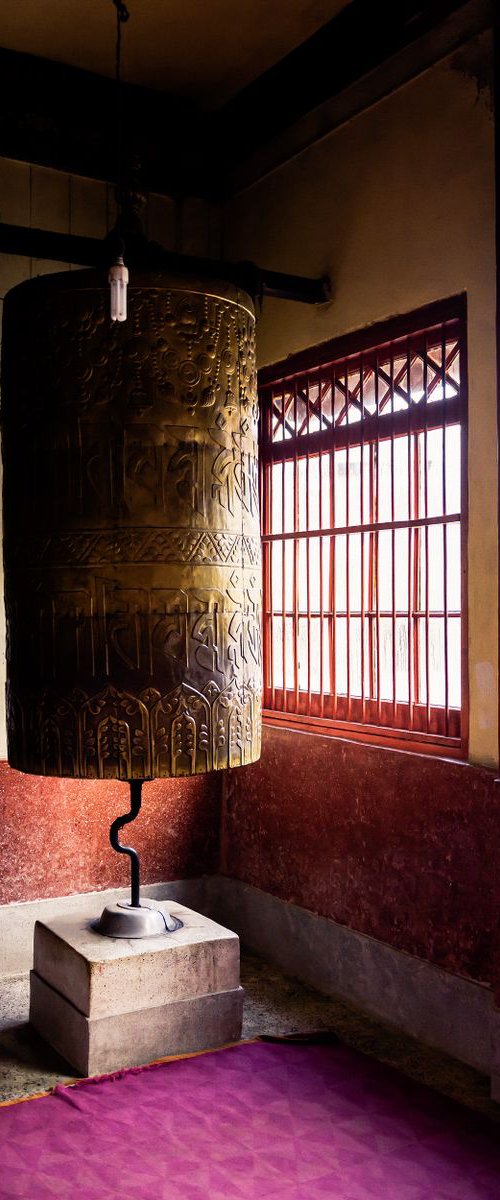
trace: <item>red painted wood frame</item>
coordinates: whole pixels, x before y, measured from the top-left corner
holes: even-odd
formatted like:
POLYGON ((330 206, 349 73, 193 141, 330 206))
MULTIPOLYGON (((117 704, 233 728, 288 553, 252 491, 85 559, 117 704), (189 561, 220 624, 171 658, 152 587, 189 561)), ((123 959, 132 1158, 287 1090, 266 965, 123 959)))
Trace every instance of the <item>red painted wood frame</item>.
POLYGON ((466 598, 467 416, 466 305, 462 295, 300 353, 260 372, 261 424, 261 499, 264 570, 264 717, 267 722, 458 757, 466 756, 468 727, 466 598))

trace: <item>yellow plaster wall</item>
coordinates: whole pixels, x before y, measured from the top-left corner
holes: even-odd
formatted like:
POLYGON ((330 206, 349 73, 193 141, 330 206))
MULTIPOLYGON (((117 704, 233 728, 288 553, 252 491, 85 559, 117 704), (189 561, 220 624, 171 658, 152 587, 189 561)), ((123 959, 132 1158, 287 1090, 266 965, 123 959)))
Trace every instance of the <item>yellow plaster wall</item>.
MULTIPOLYGON (((478 94, 475 82, 447 60, 423 74, 236 197, 227 207, 225 243, 227 257, 253 259, 266 267, 310 275, 331 274, 334 291, 332 302, 319 308, 293 303, 266 300, 258 329, 259 364, 274 362, 299 349, 465 290, 468 298, 469 405, 469 615, 470 759, 493 766, 498 762, 497 637, 497 513, 494 186, 493 118, 485 96, 478 94)), ((483 40, 483 54, 489 54, 489 39, 483 40)))

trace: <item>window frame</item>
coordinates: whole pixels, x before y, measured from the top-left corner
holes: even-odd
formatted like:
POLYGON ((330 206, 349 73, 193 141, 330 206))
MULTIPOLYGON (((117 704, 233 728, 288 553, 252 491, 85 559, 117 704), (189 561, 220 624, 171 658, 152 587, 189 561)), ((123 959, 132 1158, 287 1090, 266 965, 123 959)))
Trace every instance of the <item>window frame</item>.
MULTIPOLYGON (((264 656, 264 692, 263 719, 266 724, 452 758, 467 758, 468 748, 469 700, 468 678, 467 587, 468 479, 467 307, 465 294, 460 294, 301 351, 259 371, 260 419, 260 466, 261 512, 264 567, 264 601, 263 632, 264 656), (269 603, 269 544, 273 537, 269 521, 269 495, 265 486, 266 470, 270 462, 297 460, 323 450, 354 442, 346 425, 276 441, 269 435, 269 399, 273 388, 297 386, 297 378, 306 373, 331 370, 340 364, 363 357, 363 364, 372 356, 381 357, 386 353, 396 354, 397 343, 406 344, 448 324, 456 326, 459 345, 459 387, 457 397, 425 404, 425 423, 416 408, 398 412, 392 409, 391 438, 399 425, 402 432, 444 428, 452 423, 449 418, 452 405, 461 429, 460 469, 461 508, 460 513, 461 578, 460 584, 461 644, 461 699, 459 736, 369 721, 331 715, 312 715, 310 709, 311 690, 309 681, 309 712, 287 710, 287 697, 295 689, 295 700, 299 694, 297 665, 294 689, 286 687, 286 674, 281 688, 273 688, 268 627, 275 611, 269 603), (275 692, 281 695, 282 708, 271 706, 275 692)), ((359 423, 361 447, 379 444, 378 424, 382 418, 375 415, 371 438, 368 417, 359 423)), ((406 706, 413 722, 418 703, 409 696, 406 706)), ((431 709, 436 713, 446 712, 443 706, 426 705, 428 722, 431 709)), ((363 682, 358 704, 365 716, 365 699, 363 682)), ((387 702, 395 714, 399 702, 395 699, 387 702)), ((378 717, 385 701, 378 700, 378 717)), ((413 641, 408 650, 413 654, 415 647, 413 641)), ((361 628, 366 615, 362 609, 361 628)), ((353 701, 348 689, 348 702, 353 701)), ((337 532, 331 538, 334 545, 337 532)))

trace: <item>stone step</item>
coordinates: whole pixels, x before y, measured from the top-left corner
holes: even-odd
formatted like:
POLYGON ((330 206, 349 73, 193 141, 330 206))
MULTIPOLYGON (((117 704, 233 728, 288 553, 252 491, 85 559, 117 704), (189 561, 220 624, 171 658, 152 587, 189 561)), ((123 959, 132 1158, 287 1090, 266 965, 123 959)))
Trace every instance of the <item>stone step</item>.
POLYGON ((238 1041, 241 1035, 244 990, 240 986, 224 991, 165 1003, 100 1017, 87 1017, 66 998, 32 971, 30 985, 30 1020, 36 1030, 83 1076, 107 1073, 124 1068, 141 1065, 171 1055, 180 1055, 213 1048, 238 1041))
POLYGON ((91 928, 102 907, 97 896, 94 912, 72 913, 36 923, 34 938, 34 969, 37 975, 85 1016, 97 1019, 151 1008, 185 999, 230 991, 239 987, 239 939, 237 935, 201 914, 175 902, 146 902, 182 921, 182 929, 150 938, 130 939, 104 937, 91 928))

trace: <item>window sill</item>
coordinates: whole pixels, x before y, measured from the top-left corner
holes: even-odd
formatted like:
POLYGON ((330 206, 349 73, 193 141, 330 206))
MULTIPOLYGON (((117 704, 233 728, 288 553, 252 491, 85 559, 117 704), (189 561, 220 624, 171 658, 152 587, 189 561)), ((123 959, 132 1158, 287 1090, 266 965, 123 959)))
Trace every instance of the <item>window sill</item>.
POLYGON ((347 722, 337 722, 294 713, 274 711, 264 708, 262 715, 265 726, 324 736, 351 743, 353 742, 423 755, 463 761, 467 759, 467 746, 455 738, 437 738, 403 730, 356 726, 347 722))

